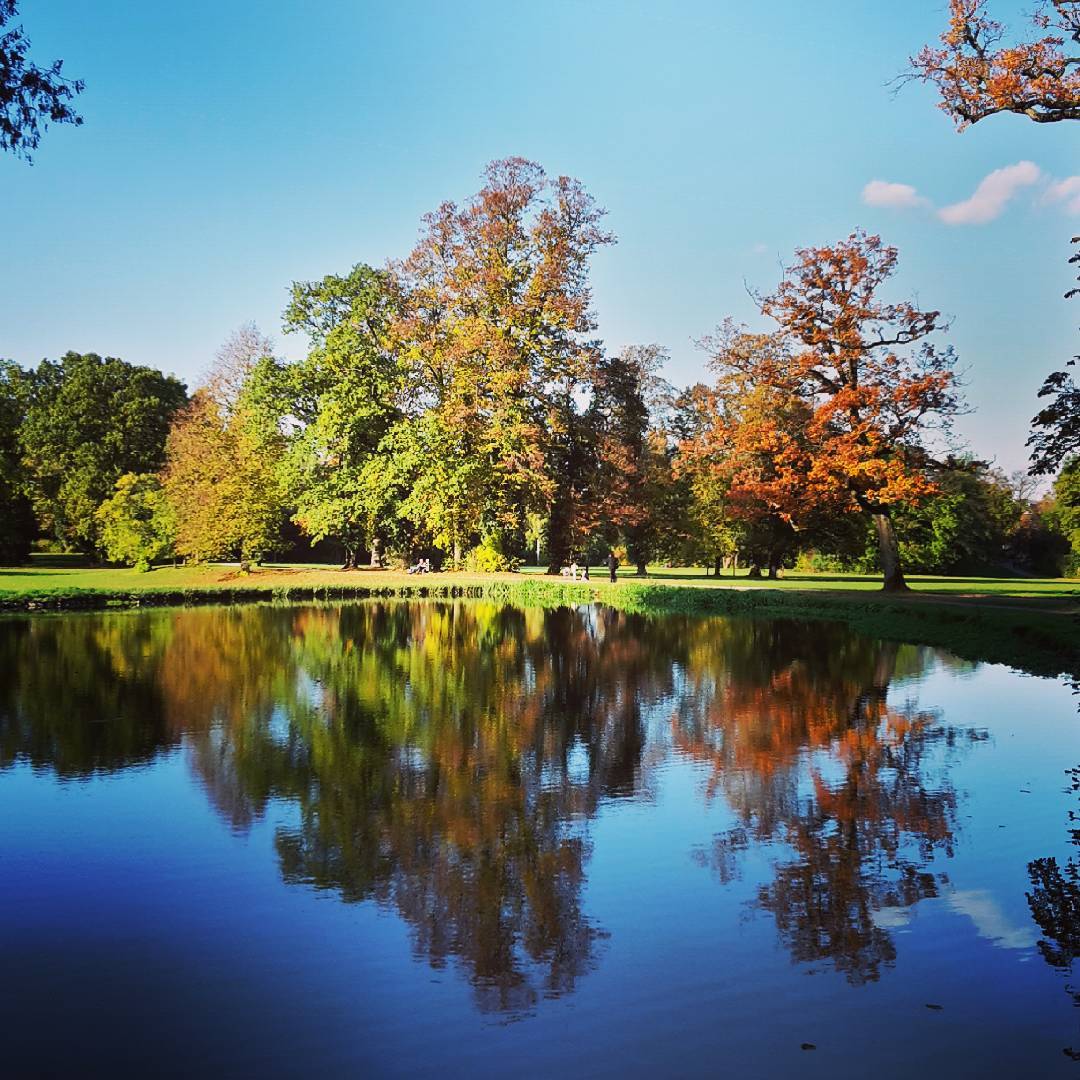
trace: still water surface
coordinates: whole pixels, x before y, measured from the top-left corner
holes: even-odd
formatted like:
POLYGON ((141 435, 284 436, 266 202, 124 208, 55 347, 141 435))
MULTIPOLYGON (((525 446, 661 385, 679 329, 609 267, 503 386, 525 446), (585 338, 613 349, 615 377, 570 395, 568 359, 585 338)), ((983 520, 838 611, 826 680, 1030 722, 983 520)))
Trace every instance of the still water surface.
POLYGON ((0 1075, 545 1075, 1074 1076, 1080 1068, 1067 1051, 1080 1048, 1080 894, 1071 767, 1080 765, 1080 718, 1069 686, 917 646, 875 641, 833 624, 626 615, 606 608, 519 609, 478 602, 215 608, 0 620, 0 1075))

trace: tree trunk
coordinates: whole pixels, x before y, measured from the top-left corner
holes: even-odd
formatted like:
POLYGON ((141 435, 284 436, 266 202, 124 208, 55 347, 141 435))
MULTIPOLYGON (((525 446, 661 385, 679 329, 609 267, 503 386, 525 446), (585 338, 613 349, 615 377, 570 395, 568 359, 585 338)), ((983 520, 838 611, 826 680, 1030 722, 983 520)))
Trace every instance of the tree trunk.
POLYGON ((554 501, 550 512, 548 530, 548 564, 547 575, 559 575, 563 567, 569 564, 571 551, 570 522, 572 509, 568 503, 568 496, 560 493, 554 501))
POLYGON ((884 575, 883 590, 892 592, 899 591, 909 591, 902 570, 897 539, 889 514, 883 510, 871 513, 878 539, 880 560, 884 575))
POLYGON ((647 562, 643 560, 638 560, 636 566, 636 575, 639 577, 647 577, 647 562))
POLYGON ((755 563, 750 566, 747 577, 751 579, 760 579, 762 576, 761 569, 758 564, 755 563))
POLYGON ((381 548, 381 543, 378 537, 372 539, 370 564, 371 568, 380 568, 382 564, 380 552, 381 548))
POLYGON ((453 565, 455 570, 460 570, 462 561, 462 548, 460 540, 455 540, 453 546, 453 565))

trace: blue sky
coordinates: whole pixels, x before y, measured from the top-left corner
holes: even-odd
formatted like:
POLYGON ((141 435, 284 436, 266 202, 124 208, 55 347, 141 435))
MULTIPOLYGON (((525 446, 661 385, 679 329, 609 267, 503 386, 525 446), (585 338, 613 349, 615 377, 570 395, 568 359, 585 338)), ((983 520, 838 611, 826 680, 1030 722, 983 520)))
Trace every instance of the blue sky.
MULTIPOLYGON (((253 319, 293 357, 304 344, 279 333, 288 283, 406 254, 417 236, 420 216, 444 199, 468 197, 488 159, 518 154, 579 178, 604 207, 619 243, 595 260, 595 304, 608 347, 656 341, 671 349, 670 379, 681 384, 702 378, 704 357, 692 344, 726 316, 755 317, 745 286, 771 289, 795 247, 835 241, 860 225, 898 246, 902 260, 895 293, 949 313, 974 412, 959 425, 973 450, 1011 470, 1026 464, 1024 443, 1042 377, 1074 352, 1080 308, 1061 299, 1070 282, 1068 241, 1080 228, 1066 198, 1049 201, 1052 185, 1080 172, 1077 128, 997 116, 958 136, 926 87, 909 86, 896 95, 886 84, 920 45, 940 33, 946 0, 713 2, 361 2, 357 0, 155 3, 114 0, 21 0, 21 18, 39 62, 59 56, 88 86, 78 103, 86 125, 47 131, 33 168, 6 154, 0 161, 5 246, 0 264, 0 353, 28 365, 71 349, 114 354, 195 379, 233 327, 253 319), (987 199, 942 221, 936 210, 968 199, 988 174, 1023 161, 1032 164, 1003 175, 1007 201, 987 199), (915 188, 877 190, 880 205, 866 205, 862 189, 873 180, 915 188)), ((998 17, 1019 24, 1028 3, 993 0, 998 17)))

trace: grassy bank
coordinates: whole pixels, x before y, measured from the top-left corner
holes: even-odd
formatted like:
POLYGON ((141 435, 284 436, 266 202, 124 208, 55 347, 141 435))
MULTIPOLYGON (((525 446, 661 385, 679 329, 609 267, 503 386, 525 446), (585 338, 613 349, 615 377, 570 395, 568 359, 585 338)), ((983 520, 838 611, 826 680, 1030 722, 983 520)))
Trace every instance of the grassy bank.
POLYGON ((528 605, 548 605, 599 600, 623 610, 646 614, 724 614, 842 621, 872 636, 943 646, 965 658, 1009 664, 1039 674, 1067 673, 1080 678, 1080 582, 1070 580, 915 578, 911 596, 884 596, 873 578, 850 575, 791 575, 778 582, 752 582, 744 578, 714 578, 690 571, 659 570, 646 581, 624 574, 614 586, 605 579, 574 583, 533 573, 489 575, 459 573, 415 576, 387 571, 344 571, 312 566, 270 566, 245 574, 230 566, 168 567, 141 574, 131 570, 87 568, 62 557, 47 557, 28 567, 0 570, 0 610, 63 610, 223 602, 328 600, 371 597, 485 597, 528 605))
MULTIPOLYGON (((276 596, 309 591, 319 593, 345 590, 357 594, 422 588, 440 595, 452 589, 483 589, 496 581, 561 587, 563 580, 549 578, 536 568, 526 568, 519 574, 490 575, 461 573, 412 576, 402 573, 364 569, 345 571, 323 565, 268 565, 244 574, 231 564, 160 567, 146 574, 127 568, 90 567, 78 556, 36 555, 28 566, 0 568, 0 602, 12 607, 82 595, 89 599, 105 594, 135 600, 162 594, 256 592, 276 596)), ((775 581, 749 579, 744 570, 735 576, 714 577, 697 568, 651 568, 646 583, 697 589, 775 592, 831 592, 879 594, 880 578, 854 574, 801 574, 792 572, 775 581)), ((1006 601, 1057 601, 1064 610, 1074 605, 1080 611, 1080 579, 1066 579, 912 576, 909 580, 916 595, 1006 601)), ((589 586, 597 591, 608 587, 607 573, 596 568, 589 586)), ((619 586, 642 583, 629 568, 620 569, 619 586)))
POLYGON ((943 647, 965 659, 1005 664, 1039 675, 1055 676, 1061 673, 1080 680, 1080 606, 1047 599, 1035 601, 987 596, 946 597, 927 593, 898 597, 876 593, 831 591, 703 590, 680 589, 661 585, 628 586, 617 589, 617 607, 649 614, 673 613, 718 614, 841 621, 869 636, 943 647))

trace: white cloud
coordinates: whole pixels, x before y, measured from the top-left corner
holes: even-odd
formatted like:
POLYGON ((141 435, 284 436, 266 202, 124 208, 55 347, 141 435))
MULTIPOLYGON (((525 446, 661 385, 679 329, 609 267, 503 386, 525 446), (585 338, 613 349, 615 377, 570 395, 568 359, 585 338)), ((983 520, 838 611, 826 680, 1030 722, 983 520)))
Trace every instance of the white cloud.
MULTIPOLYGON (((1033 926, 1027 924, 1017 925, 1012 922, 989 891, 980 889, 966 890, 946 889, 942 897, 950 909, 969 918, 973 923, 978 934, 1000 948, 1023 951, 1032 948, 1038 940, 1038 934, 1033 926)), ((875 926, 889 930, 900 931, 914 920, 919 909, 912 907, 883 907, 872 913, 872 920, 875 926)))
POLYGON ((1027 924, 1018 926, 1011 923, 991 893, 986 890, 956 890, 949 893, 945 899, 952 909, 971 918, 979 934, 1001 948, 1023 950, 1034 946, 1038 938, 1035 928, 1027 924))
POLYGON ((862 192, 862 200, 866 205, 893 208, 912 208, 927 205, 929 201, 918 194, 916 189, 910 185, 874 179, 866 184, 862 192))
POLYGON ((1067 214, 1080 214, 1080 175, 1075 175, 1051 183, 1045 192, 1043 202, 1064 202, 1067 214))
POLYGON ((759 242, 754 244, 751 249, 751 254, 759 255, 767 253, 768 249, 767 244, 759 242))
POLYGON ((1041 170, 1031 161, 1022 161, 1015 164, 993 171, 982 180, 970 198, 943 208, 938 211, 939 218, 950 225, 984 224, 996 219, 1019 189, 1034 184, 1040 179, 1041 170))

